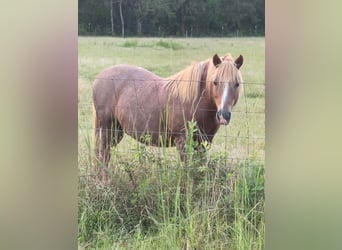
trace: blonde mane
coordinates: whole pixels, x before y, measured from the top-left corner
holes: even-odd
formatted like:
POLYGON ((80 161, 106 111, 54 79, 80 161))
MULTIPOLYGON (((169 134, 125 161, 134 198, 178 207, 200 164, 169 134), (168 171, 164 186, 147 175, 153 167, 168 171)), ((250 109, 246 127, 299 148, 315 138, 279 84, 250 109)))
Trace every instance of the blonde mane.
POLYGON ((200 94, 200 86, 203 74, 206 69, 206 65, 207 61, 203 62, 198 62, 194 63, 178 73, 165 79, 166 80, 165 87, 168 92, 174 97, 179 98, 183 103, 188 102, 194 102, 199 98, 200 94))
POLYGON ((184 103, 193 103, 197 101, 201 94, 201 81, 205 81, 206 83, 205 89, 211 90, 214 81, 218 80, 220 85, 228 81, 233 82, 237 81, 242 84, 242 77, 240 71, 236 69, 235 63, 233 57, 229 54, 228 54, 221 58, 222 61, 218 67, 214 65, 211 59, 208 59, 204 61, 194 63, 178 73, 165 79, 165 83, 164 87, 170 94, 172 96, 179 99, 184 103))

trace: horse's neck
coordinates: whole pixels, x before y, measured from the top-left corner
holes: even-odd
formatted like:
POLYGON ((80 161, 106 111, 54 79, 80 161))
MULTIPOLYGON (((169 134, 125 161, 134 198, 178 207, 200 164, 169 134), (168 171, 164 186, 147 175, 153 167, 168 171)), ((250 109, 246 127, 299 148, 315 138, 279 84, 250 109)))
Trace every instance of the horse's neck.
POLYGON ((210 90, 206 89, 204 89, 202 93, 202 96, 200 97, 198 106, 204 110, 212 111, 213 110, 217 110, 216 105, 214 101, 211 97, 210 92, 210 90))
POLYGON ((206 134, 206 140, 210 141, 211 143, 214 135, 217 131, 219 127, 219 126, 216 122, 216 108, 217 110, 215 103, 211 99, 204 95, 203 96, 200 100, 200 102, 197 109, 195 113, 195 118, 197 122, 198 127, 201 131, 202 133, 206 134))

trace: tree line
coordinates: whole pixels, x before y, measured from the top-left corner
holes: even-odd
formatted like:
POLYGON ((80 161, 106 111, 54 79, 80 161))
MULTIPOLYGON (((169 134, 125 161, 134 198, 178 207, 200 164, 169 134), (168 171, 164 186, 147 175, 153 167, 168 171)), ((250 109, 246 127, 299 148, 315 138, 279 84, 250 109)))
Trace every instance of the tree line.
POLYGON ((138 36, 171 36, 190 37, 213 36, 263 36, 265 33, 265 4, 264 0, 78 0, 78 29, 79 35, 86 35, 138 36))

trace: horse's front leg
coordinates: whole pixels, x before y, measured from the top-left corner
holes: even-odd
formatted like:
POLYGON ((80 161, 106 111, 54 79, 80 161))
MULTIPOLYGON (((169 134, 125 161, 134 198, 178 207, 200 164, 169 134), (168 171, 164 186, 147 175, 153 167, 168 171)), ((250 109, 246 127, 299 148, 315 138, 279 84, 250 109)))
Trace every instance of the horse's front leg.
POLYGON ((207 150, 209 150, 211 145, 211 143, 207 141, 198 141, 194 149, 196 153, 196 157, 202 165, 203 164, 207 161, 207 150))
POLYGON ((177 137, 175 140, 176 147, 179 152, 181 161, 185 162, 188 160, 192 161, 194 156, 198 156, 199 155, 202 160, 204 154, 205 157, 206 148, 198 142, 194 141, 194 144, 192 145, 186 145, 186 138, 184 137, 177 137), (186 147, 191 147, 190 149, 186 147))

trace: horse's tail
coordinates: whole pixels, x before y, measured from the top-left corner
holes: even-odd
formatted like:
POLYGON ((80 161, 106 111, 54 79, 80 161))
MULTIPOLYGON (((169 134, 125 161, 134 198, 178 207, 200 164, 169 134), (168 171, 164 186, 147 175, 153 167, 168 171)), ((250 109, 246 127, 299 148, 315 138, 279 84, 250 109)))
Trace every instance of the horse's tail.
POLYGON ((98 122, 96 109, 94 104, 92 105, 93 111, 93 134, 92 132, 93 136, 93 140, 95 143, 96 139, 96 131, 98 128, 98 122))
POLYGON ((100 128, 100 124, 98 115, 95 104, 94 102, 92 106, 93 110, 93 122, 92 133, 95 157, 95 161, 98 161, 102 152, 101 145, 101 139, 100 132, 101 134, 100 128))

